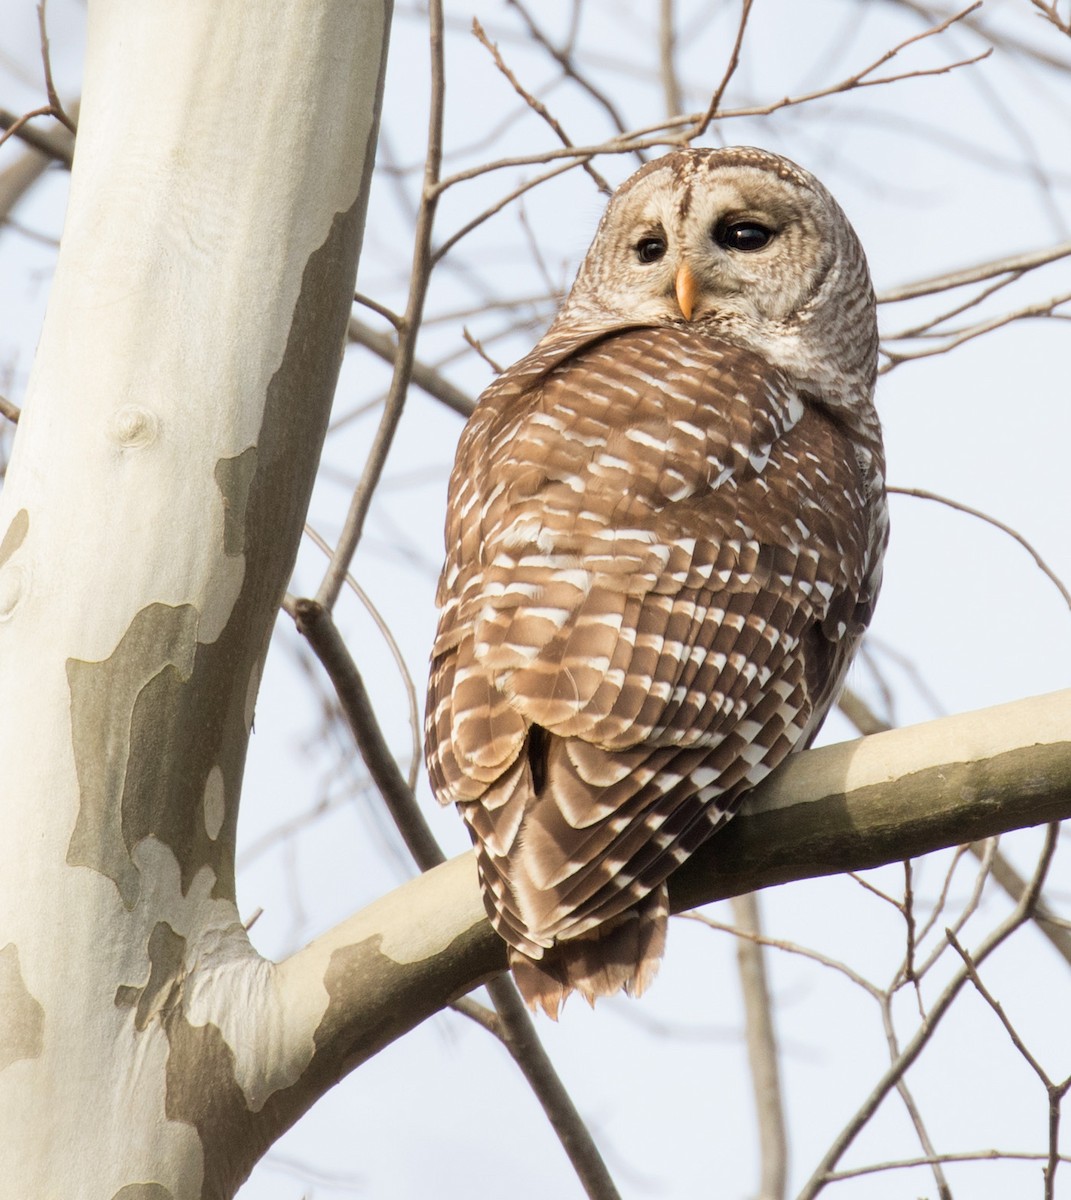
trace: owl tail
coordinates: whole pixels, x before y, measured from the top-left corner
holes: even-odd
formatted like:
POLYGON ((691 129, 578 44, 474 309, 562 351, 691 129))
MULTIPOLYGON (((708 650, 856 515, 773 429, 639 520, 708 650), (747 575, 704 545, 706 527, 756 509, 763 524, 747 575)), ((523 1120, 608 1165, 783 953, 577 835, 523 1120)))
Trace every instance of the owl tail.
POLYGON ((666 885, 662 884, 631 908, 583 935, 555 943, 537 960, 510 946, 509 959, 515 981, 527 1006, 534 1011, 538 1006, 553 1020, 557 1020, 561 1006, 572 992, 579 992, 593 1006, 597 997, 611 995, 621 990, 634 997, 641 995, 655 978, 665 946, 668 916, 668 897, 666 885))

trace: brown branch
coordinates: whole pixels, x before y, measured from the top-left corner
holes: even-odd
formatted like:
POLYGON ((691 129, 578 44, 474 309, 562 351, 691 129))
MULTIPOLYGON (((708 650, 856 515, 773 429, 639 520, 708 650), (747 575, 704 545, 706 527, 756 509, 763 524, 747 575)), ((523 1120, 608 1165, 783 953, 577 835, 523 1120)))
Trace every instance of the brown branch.
MULTIPOLYGON (((32 119, 42 116, 54 116, 51 106, 47 105, 29 111, 9 121, 4 120, 5 113, 0 112, 0 122, 6 130, 0 137, 0 147, 11 137, 17 134, 22 136, 22 131, 32 119)), ((30 144, 34 144, 29 139, 25 139, 30 144)))
POLYGON ((623 135, 626 131, 626 126, 620 114, 610 98, 577 70, 570 54, 555 47, 534 20, 520 0, 507 0, 507 4, 515 9, 524 21, 533 40, 545 50, 560 67, 565 77, 573 81, 593 98, 606 112, 615 128, 623 135))
MULTIPOLYGON (((385 740, 363 682, 328 610, 314 600, 300 599, 287 604, 287 610, 328 673, 366 765, 415 862, 425 872, 446 862, 445 858, 385 740)), ((512 980, 506 975, 486 981, 497 1012, 497 1027, 490 1030, 504 1042, 541 1104, 590 1200, 619 1200, 619 1194, 591 1136, 541 1044, 512 980)))
POLYGON ((1060 32, 1071 37, 1071 18, 1065 19, 1059 15, 1057 7, 1057 0, 1030 0, 1035 9, 1060 32))
POLYGON ((1044 1173, 1045 1187, 1044 1194, 1045 1200, 1053 1200, 1055 1193, 1055 1173, 1060 1160, 1059 1149, 1059 1129, 1062 1101, 1071 1086, 1071 1075, 1058 1084, 1053 1081, 1025 1044, 1000 1004, 983 984, 976 968, 976 963, 951 932, 947 931, 948 940, 963 961, 971 982, 1001 1022, 1016 1049, 1032 1069, 1046 1090, 1049 1102, 1049 1155, 1044 1173))
MULTIPOLYGON (((506 65, 496 45, 490 41, 478 19, 473 16, 472 25, 473 34, 491 55, 496 67, 505 77, 517 93, 534 112, 549 125, 564 146, 572 148, 574 144, 560 123, 540 100, 525 89, 513 71, 506 65)), ((585 160, 582 165, 602 193, 609 196, 613 190, 605 179, 589 162, 585 160)))
POLYGON ((877 298, 878 304, 890 304, 910 300, 993 278, 1005 274, 1020 274, 1040 266, 1071 256, 1071 242, 1065 242, 1047 249, 1006 257, 906 285, 880 293, 877 298))
MULTIPOLYGON (((833 1143, 800 1193, 797 1200, 813 1200, 829 1181, 829 1174, 887 1095, 921 1054, 940 1022, 969 978, 967 970, 963 969, 956 974, 935 1002, 926 1021, 921 1024, 897 1059, 888 1069, 833 1143)), ((974 956, 975 962, 982 962, 1017 929, 1029 919, 1031 911, 1052 860, 1059 834, 1059 826, 1054 823, 1049 826, 1043 851, 1029 889, 1011 915, 984 939, 974 956)))
POLYGON ((667 115, 672 116, 681 112, 683 108, 683 99, 675 62, 675 35, 674 0, 661 0, 659 23, 659 50, 660 72, 667 115))
POLYGON ((742 0, 741 14, 734 43, 727 66, 720 82, 714 92, 706 110, 690 131, 682 135, 682 141, 687 143, 703 135, 717 112, 727 87, 738 67, 742 45, 751 11, 753 0, 742 0))
POLYGON ((747 936, 737 940, 737 956, 745 1013, 746 1038, 758 1123, 760 1155, 760 1182, 756 1200, 783 1200, 787 1180, 787 1137, 779 1069, 779 1055, 762 944, 758 939, 761 935, 761 918, 758 899, 754 892, 732 898, 734 921, 747 936))
POLYGON ((45 108, 19 116, 4 108, 0 108, 0 128, 6 131, 0 138, 0 145, 10 135, 18 136, 24 143, 69 168, 73 161, 73 140, 66 129, 47 132, 43 132, 26 123, 30 118, 41 115, 51 115, 51 109, 45 108))
POLYGON ((568 1156, 590 1200, 620 1200, 619 1193, 585 1124, 552 1064, 535 1030, 534 1025, 510 976, 500 975, 488 981, 486 985, 495 1005, 500 1025, 497 1033, 530 1085, 568 1156))
POLYGON ((354 297, 355 302, 371 310, 384 318, 398 331, 404 328, 405 321, 403 317, 387 307, 381 304, 373 298, 358 292, 354 297))
POLYGON ((366 766, 381 795, 411 855, 421 869, 426 870, 446 860, 385 740, 363 680, 336 626, 329 610, 315 600, 298 599, 287 603, 287 610, 327 672, 366 766))
POLYGON ((66 111, 55 87, 52 74, 49 39, 47 35, 46 6, 47 0, 40 0, 37 7, 40 46, 46 90, 52 115, 66 127, 73 136, 77 131, 75 123, 66 111))
POLYGON ((1058 590, 1065 603, 1071 610, 1071 592, 1023 535, 1000 520, 970 506, 924 489, 895 487, 888 487, 889 493, 933 501, 981 520, 1008 535, 1028 552, 1042 572, 1058 590))
POLYGON ((970 341, 1017 321, 1034 318, 1071 319, 1067 316, 1054 312, 1058 307, 1071 301, 1071 291, 1012 311, 957 331, 936 331, 925 336, 943 340, 941 344, 910 351, 895 352, 889 349, 887 343, 881 348, 888 360, 879 369, 879 374, 885 374, 903 363, 944 354, 970 341))
MULTIPOLYGON (((954 1152, 872 1164, 830 1173, 826 1176, 827 1182, 833 1183, 898 1169, 909 1169, 936 1163, 947 1164, 985 1161, 1046 1161, 1050 1155, 1043 1153, 994 1150, 983 1150, 960 1153, 954 1152)), ((1071 1162, 1071 1156, 1059 1155, 1060 1161, 1071 1162)))
MULTIPOLYGON (((1039 899, 1035 905, 1034 916, 1035 923, 1057 952, 1071 967, 1071 932, 1061 924, 1049 908, 1039 899)), ((1028 887, 1028 883, 1004 855, 993 852, 989 869, 994 879, 1014 902, 1018 902, 1028 887)), ((984 861, 988 842, 973 842, 968 847, 972 854, 984 861)))
POLYGON ((501 365, 491 358, 485 350, 481 342, 465 327, 462 332, 465 341, 491 368, 497 374, 501 374, 503 369, 501 365))
POLYGON ((587 164, 587 158, 581 158, 554 167, 541 174, 518 185, 503 197, 474 217, 448 238, 437 248, 432 258, 436 264, 443 259, 456 243, 492 216, 501 211, 512 202, 534 188, 568 171, 587 164))
POLYGON ((353 495, 336 550, 317 592, 316 601, 328 610, 334 607, 362 535, 364 524, 403 410, 415 356, 415 346, 432 269, 431 242, 438 199, 443 143, 444 83, 442 0, 431 0, 429 7, 431 75, 431 98, 428 139, 424 171, 424 184, 416 227, 409 294, 402 333, 399 338, 391 386, 362 477, 353 495))
MULTIPOLYGON (((429 395, 438 400, 463 417, 470 415, 476 402, 466 393, 459 389, 433 368, 414 358, 411 369, 411 381, 429 395)), ((394 365, 398 354, 398 344, 390 335, 376 331, 356 317, 351 317, 348 327, 348 336, 350 340, 367 348, 388 363, 394 365)))
POLYGON ((4 396, 0 395, 0 415, 13 423, 18 423, 21 413, 20 408, 5 398, 4 396))

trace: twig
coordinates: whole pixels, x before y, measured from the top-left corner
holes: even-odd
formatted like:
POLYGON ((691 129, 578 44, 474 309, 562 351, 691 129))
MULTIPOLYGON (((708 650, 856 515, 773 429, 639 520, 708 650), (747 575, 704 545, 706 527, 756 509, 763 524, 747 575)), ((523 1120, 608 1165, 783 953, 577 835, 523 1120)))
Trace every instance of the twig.
POLYGON ((1071 36, 1071 18, 1065 19, 1060 16, 1057 9, 1057 0, 1030 0, 1035 9, 1058 30, 1066 35, 1071 36))
MULTIPOLYGON (((29 111, 16 118, 6 121, 2 119, 6 114, 0 112, 0 121, 5 127, 5 131, 0 137, 0 147, 9 138, 17 134, 23 136, 21 132, 30 120, 42 116, 54 116, 50 105, 46 105, 29 111)), ((30 145, 35 144, 29 139, 25 139, 30 145)))
POLYGON ((409 294, 402 333, 399 339, 391 387, 362 478, 354 492, 336 551, 321 583, 315 600, 328 610, 334 607, 361 537, 365 521, 401 416, 414 362, 416 340, 432 268, 431 241, 438 198, 443 142, 444 82, 442 0, 431 0, 429 7, 429 33, 431 65, 431 100, 423 192, 417 219, 409 294))
POLYGON ((520 196, 548 181, 579 166, 586 166, 588 157, 580 157, 575 160, 560 164, 535 177, 524 181, 496 202, 484 210, 447 238, 434 252, 433 263, 438 264, 461 239, 491 217, 501 211, 520 196))
POLYGON ((620 114, 609 97, 578 72, 573 62, 571 54, 555 47, 534 20, 520 0, 507 0, 507 4, 516 10, 526 25, 533 40, 545 49, 548 53, 561 68, 564 75, 573 81, 593 98, 606 112, 615 128, 623 135, 626 131, 626 126, 620 114))
MULTIPOLYGON (((599 155, 633 153, 655 147, 680 145, 685 138, 670 131, 694 125, 703 118, 701 112, 661 120, 600 143, 572 148, 550 149, 535 155, 514 155, 461 170, 443 178, 436 187, 439 192, 491 172, 517 166, 544 165, 557 159, 571 159, 571 166, 599 155)), ((881 86, 906 80, 943 75, 960 68, 977 64, 992 55, 991 49, 976 56, 938 67, 924 68, 875 79, 866 78, 885 58, 834 84, 792 97, 786 97, 768 104, 726 110, 718 114, 719 120, 771 115, 789 107, 796 107, 865 87, 881 86)))
POLYGON ((501 1028, 499 1036, 529 1083, 563 1146, 590 1200, 620 1200, 619 1193, 586 1126, 536 1034, 533 1023, 510 976, 503 973, 485 984, 495 1005, 501 1028))
POLYGON ((0 414, 13 423, 17 424, 21 414, 21 409, 3 396, 0 394, 0 414))
MULTIPOLYGON (((896 1085, 896 1089, 912 1123, 924 1154, 932 1158, 936 1158, 936 1152, 914 1097, 905 1079, 901 1078, 896 1085)), ((892 1002, 895 989, 891 989, 882 994, 880 1002, 883 1023, 890 1060, 895 1061, 900 1052, 899 1042, 896 1035, 892 1010, 892 1002)), ((934 1178, 940 1200, 953 1200, 941 1164, 935 1161, 932 1165, 934 1178)))
POLYGON ((752 6, 754 0, 742 0, 741 14, 733 47, 728 64, 720 82, 714 92, 706 110, 690 131, 682 135, 682 142, 687 143, 703 135, 717 112, 723 96, 739 64, 740 54, 752 6))
POLYGON ((362 678, 335 624, 330 611, 315 600, 303 598, 287 601, 286 609, 328 673, 363 759, 410 853, 422 871, 446 861, 407 782, 402 775, 384 738, 362 678))
MULTIPOLYGON (((946 905, 951 886, 957 868, 967 851, 965 846, 955 848, 952 860, 945 874, 937 900, 933 906, 930 914, 917 932, 917 944, 921 944, 935 924, 946 905)), ((987 839, 984 844, 987 848, 985 855, 980 857, 984 873, 988 874, 988 861, 996 847, 997 838, 987 839)), ((921 978, 925 973, 927 967, 918 968, 916 963, 917 975, 921 978)))
POLYGON ((48 107, 18 116, 9 110, 0 107, 0 126, 5 132, 0 138, 1 145, 9 135, 16 135, 29 146, 70 168, 73 161, 73 141, 66 131, 42 132, 27 124, 32 117, 52 114, 48 107))
POLYGON ((779 1056, 762 943, 756 939, 761 933, 761 918, 756 893, 747 893, 733 898, 731 903, 735 922, 742 931, 755 936, 739 938, 737 944, 737 959, 744 1004, 747 1046, 756 1106, 760 1153, 760 1184, 756 1200, 783 1200, 787 1178, 787 1141, 779 1067, 779 1056))
MULTIPOLYGON (((406 695, 412 740, 411 751, 412 762, 407 781, 410 788, 415 787, 421 755, 421 733, 418 702, 414 683, 400 647, 389 626, 369 596, 352 575, 348 572, 344 580, 363 606, 382 635, 398 669, 406 695)), ((327 542, 307 521, 304 528, 305 533, 329 560, 332 552, 327 542)))
POLYGON ((879 294, 876 301, 880 304, 890 304, 910 300, 979 282, 1005 274, 1020 274, 1040 266, 1071 256, 1071 242, 1065 242, 1043 250, 1006 257, 902 286, 879 294))
POLYGON ((497 374, 501 374, 503 369, 502 366, 489 356, 484 349, 480 341, 471 334, 467 327, 462 329, 462 334, 466 342, 492 369, 497 374))
POLYGON ((916 971, 915 957, 916 953, 916 922, 914 910, 914 895, 912 875, 912 864, 909 858, 903 862, 904 874, 904 897, 902 909, 906 928, 906 948, 902 976, 904 981, 913 985, 916 997, 920 1019, 924 1020, 926 1016, 921 992, 920 979, 916 971))
POLYGON ((681 112, 683 108, 683 100, 675 62, 675 35, 674 0, 661 0, 659 24, 659 48, 660 72, 667 115, 672 116, 681 112))
MULTIPOLYGON (((534 112, 546 122, 566 147, 572 147, 573 143, 559 122, 539 99, 525 89, 511 69, 506 65, 496 45, 490 41, 478 19, 473 16, 472 27, 474 36, 491 54, 496 67, 505 77, 517 93, 534 112)), ((608 183, 589 161, 584 161, 582 165, 602 193, 609 195, 613 192, 608 183)))
MULTIPOLYGON (((966 969, 956 974, 932 1006, 928 1019, 923 1022, 896 1060, 887 1070, 825 1154, 797 1199, 812 1200, 830 1180, 830 1173, 889 1092, 917 1059, 932 1036, 935 1030, 968 979, 966 969)), ((1049 825, 1043 850, 1031 884, 1012 913, 984 939, 974 957, 979 964, 1029 918, 1052 859, 1060 827, 1054 823, 1049 825)))
POLYGON ((41 55, 44 72, 44 78, 52 115, 64 125, 73 134, 77 133, 76 125, 66 111, 55 87, 52 75, 49 40, 47 35, 46 6, 47 0, 40 0, 37 9, 41 55))
POLYGON ((976 989, 1000 1020, 1014 1046, 1032 1069, 1046 1090, 1049 1102, 1049 1156, 1044 1174, 1045 1182, 1044 1200, 1053 1200, 1055 1193, 1055 1173, 1060 1160, 1059 1149, 1059 1129, 1062 1100, 1071 1087, 1071 1075, 1058 1084, 1052 1080, 1025 1044, 999 1002, 995 999, 982 982, 971 956, 960 944, 951 931, 947 931, 948 940, 963 961, 967 972, 976 989))
MULTIPOLYGON (((1034 919, 1039 929, 1066 962, 1071 966, 1071 932, 1056 922, 1057 918, 1040 898, 1035 905, 1034 919)), ((1027 882, 1003 854, 990 854, 992 876, 1013 901, 1018 901, 1028 886, 1027 882)), ((987 855, 987 849, 995 839, 989 839, 981 843, 971 843, 968 848, 973 854, 984 862, 987 855)))
POLYGON ((712 930, 729 934, 735 937, 750 940, 760 945, 802 957, 843 975, 852 983, 880 1002, 884 994, 879 987, 856 972, 844 962, 832 958, 820 952, 796 943, 746 931, 736 926, 720 922, 699 911, 687 911, 679 914, 680 919, 694 921, 712 930))
MULTIPOLYGON (((466 393, 451 383, 433 368, 414 358, 411 369, 411 381, 425 392, 462 416, 468 417, 475 406, 475 401, 466 393)), ((365 347, 390 364, 394 365, 398 352, 398 344, 390 335, 376 331, 356 317, 351 317, 348 326, 348 338, 365 347)))
POLYGON ((373 298, 358 292, 354 297, 355 302, 375 312, 392 324, 395 329, 400 331, 404 326, 405 322, 404 318, 392 310, 381 304, 373 298))
MULTIPOLYGON (((1036 62, 1059 72, 1062 76, 1066 74, 1068 67, 1066 59, 1045 52, 1037 46, 1022 38, 1017 37, 1004 30, 997 30, 980 19, 969 16, 963 19, 963 25, 993 44, 1004 50, 1019 54, 1036 62)), ((927 21, 932 21, 937 10, 930 2, 924 5, 913 0, 895 0, 899 5, 917 14, 927 21)))
POLYGON ((477 1024, 496 1037, 501 1037, 501 1027, 497 1014, 492 1010, 474 1000, 468 995, 454 1000, 449 1004, 450 1008, 477 1024))
POLYGON ((909 351, 895 352, 889 349, 887 343, 881 348, 888 360, 879 369, 879 374, 885 374, 903 363, 944 354, 970 341, 1017 321, 1034 318, 1071 319, 1071 315, 1059 314, 1055 312, 1058 307, 1071 301, 1071 291, 1035 303, 955 331, 936 331, 925 336, 944 339, 940 344, 909 351))
MULTIPOLYGON (((1048 1154, 1036 1152, 1024 1152, 993 1150, 982 1150, 959 1153, 949 1153, 878 1163, 830 1173, 826 1177, 828 1182, 832 1183, 897 1169, 907 1169, 939 1163, 946 1164, 965 1162, 982 1162, 1006 1160, 1019 1161, 1044 1161, 1050 1158, 1048 1154)), ((1059 1155, 1060 1161, 1071 1162, 1071 1156, 1059 1155)))
POLYGON ((1029 553, 1040 570, 1058 590, 1065 603, 1071 610, 1071 592, 1042 558, 1027 539, 1016 530, 996 518, 970 506, 924 489, 895 487, 888 487, 889 493, 933 501, 981 520, 998 529, 1013 539, 1029 553))

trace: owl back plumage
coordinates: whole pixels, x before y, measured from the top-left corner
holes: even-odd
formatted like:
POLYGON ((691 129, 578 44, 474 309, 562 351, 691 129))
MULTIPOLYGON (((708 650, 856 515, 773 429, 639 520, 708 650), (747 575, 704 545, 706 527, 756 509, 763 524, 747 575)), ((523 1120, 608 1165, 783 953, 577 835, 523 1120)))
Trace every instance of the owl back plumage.
POLYGON ((757 151, 682 151, 647 167, 618 192, 560 317, 534 351, 487 388, 462 437, 450 486, 439 629, 433 652, 426 737, 430 778, 439 801, 457 804, 473 838, 489 917, 509 947, 514 976, 527 1002, 554 1015, 572 989, 591 999, 622 989, 638 996, 652 980, 665 945, 668 875, 732 814, 744 794, 811 737, 828 710, 873 609, 887 527, 880 435, 871 403, 873 352, 873 302, 859 244, 829 194, 792 164, 757 151), (807 285, 806 295, 783 316, 728 299, 739 283, 707 263, 688 214, 713 231, 718 217, 701 213, 701 198, 749 192, 762 192, 764 221, 780 198, 782 219, 799 191, 846 241, 807 285), (699 277, 699 310, 688 321, 664 278, 641 272, 656 300, 598 258, 647 240, 664 240, 674 280, 684 264, 699 277), (836 345, 825 331, 826 359, 806 339, 822 326, 837 331, 822 306, 807 312, 837 266, 853 290, 841 307, 870 321, 844 333, 846 371, 831 372, 836 345), (768 347, 779 323, 784 340, 797 339, 800 369, 768 347), (641 293, 630 321, 629 286, 641 293))

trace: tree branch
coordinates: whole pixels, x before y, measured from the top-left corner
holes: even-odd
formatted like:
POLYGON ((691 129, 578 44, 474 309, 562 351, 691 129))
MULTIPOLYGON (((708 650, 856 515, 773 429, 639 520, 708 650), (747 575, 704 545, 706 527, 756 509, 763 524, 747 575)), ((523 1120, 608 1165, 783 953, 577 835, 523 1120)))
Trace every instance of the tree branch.
MULTIPOLYGON (((794 758, 750 796, 733 822, 698 851, 671 880, 671 904, 676 911, 779 883, 843 871, 866 869, 1002 832, 1071 817, 1071 690, 806 752, 794 758)), ((455 998, 506 967, 505 949, 484 915, 472 854, 465 854, 396 889, 286 961, 281 968, 294 981, 321 976, 331 960, 351 962, 351 969, 334 971, 328 1021, 347 1047, 345 1070, 349 1070, 455 998)), ((317 1056, 333 1052, 317 1034, 317 1056)))

